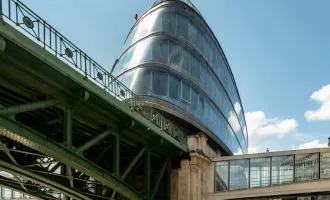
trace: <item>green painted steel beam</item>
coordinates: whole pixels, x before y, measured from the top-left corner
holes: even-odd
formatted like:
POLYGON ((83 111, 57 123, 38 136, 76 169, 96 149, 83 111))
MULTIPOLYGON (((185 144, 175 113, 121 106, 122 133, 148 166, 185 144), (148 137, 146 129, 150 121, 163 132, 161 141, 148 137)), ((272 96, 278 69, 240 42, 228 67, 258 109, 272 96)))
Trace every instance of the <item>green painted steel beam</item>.
POLYGON ((167 183, 166 186, 167 200, 171 200, 171 188, 172 190, 171 185, 172 185, 171 181, 172 169, 171 164, 171 160, 169 159, 167 170, 167 181, 166 179, 167 183))
POLYGON ((150 194, 151 190, 151 153, 149 147, 146 151, 145 158, 145 174, 146 190, 146 196, 147 200, 150 200, 151 198, 151 192, 150 194))
POLYGON ((19 113, 31 111, 36 110, 53 106, 60 103, 56 100, 47 100, 43 101, 24 104, 7 107, 4 107, 0 108, 0 115, 11 115, 19 113))
POLYGON ((164 163, 158 175, 155 186, 154 187, 150 197, 150 200, 154 199, 155 196, 157 191, 162 178, 163 178, 164 173, 168 165, 169 161, 168 157, 164 162, 164 163))
POLYGON ((144 149, 141 149, 137 156, 132 160, 125 171, 121 177, 121 180, 125 180, 125 179, 127 176, 132 170, 136 164, 140 159, 143 155, 146 150, 146 147, 142 148, 144 149))
POLYGON ((2 160, 0 160, 0 170, 5 171, 15 176, 19 176, 31 181, 39 184, 45 187, 49 187, 50 188, 74 199, 80 199, 92 200, 92 199, 85 195, 81 194, 78 192, 58 183, 49 179, 45 178, 45 177, 28 170, 23 168, 23 167, 6 162, 2 160))
MULTIPOLYGON (((146 147, 142 148, 144 149, 141 149, 137 156, 130 162, 127 168, 121 177, 121 180, 125 181, 126 177, 130 174, 134 167, 141 158, 146 150, 146 147)), ((115 199, 114 198, 116 194, 116 191, 113 191, 112 196, 111 194, 111 199, 115 199)))
POLYGON ((107 137, 114 132, 110 129, 106 131, 97 136, 84 144, 76 149, 75 152, 75 153, 80 154, 97 144, 101 141, 107 137))
POLYGON ((41 134, 27 127, 22 124, 7 117, 0 115, 0 126, 4 128, 0 130, 0 135, 10 138, 24 145, 36 150, 53 158, 58 161, 78 170, 83 173, 91 177, 100 182, 106 186, 111 188, 117 191, 121 194, 129 199, 140 200, 146 199, 143 196, 117 177, 108 172, 90 161, 78 155, 72 151, 41 134))
POLYGON ((113 155, 114 160, 113 162, 114 168, 114 175, 118 178, 120 178, 120 136, 118 132, 117 132, 115 136, 114 143, 113 148, 114 146, 114 152, 113 150, 114 156, 113 155))
POLYGON ((72 149, 72 108, 68 106, 66 106, 64 112, 64 142, 67 148, 72 149))

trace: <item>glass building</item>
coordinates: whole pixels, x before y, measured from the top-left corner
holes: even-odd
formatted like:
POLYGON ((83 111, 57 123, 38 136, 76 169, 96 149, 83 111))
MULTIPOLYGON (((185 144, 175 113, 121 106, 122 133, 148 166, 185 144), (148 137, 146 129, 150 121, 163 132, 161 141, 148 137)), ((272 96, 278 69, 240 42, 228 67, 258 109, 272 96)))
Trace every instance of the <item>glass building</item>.
POLYGON ((238 152, 247 153, 248 135, 242 105, 232 72, 220 45, 212 31, 199 12, 189 0, 159 0, 139 18, 131 29, 125 42, 124 50, 115 67, 111 70, 113 75, 134 92, 148 102, 170 120, 182 129, 187 135, 202 132, 209 137, 208 143, 215 149, 219 149, 223 155, 231 155, 238 152))

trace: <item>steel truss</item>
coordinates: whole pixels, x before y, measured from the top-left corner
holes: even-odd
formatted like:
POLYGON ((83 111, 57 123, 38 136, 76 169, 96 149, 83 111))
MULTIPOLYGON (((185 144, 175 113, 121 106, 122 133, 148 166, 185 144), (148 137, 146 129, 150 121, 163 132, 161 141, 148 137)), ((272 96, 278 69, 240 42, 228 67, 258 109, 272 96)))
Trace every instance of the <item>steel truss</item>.
POLYGON ((170 174, 171 164, 169 156, 156 154, 152 152, 148 144, 135 144, 139 147, 134 156, 129 157, 130 162, 122 162, 124 158, 122 148, 125 143, 125 140, 119 131, 111 127, 106 127, 95 136, 91 136, 79 145, 73 146, 73 132, 77 127, 73 123, 74 118, 72 107, 54 100, 43 101, 30 103, 19 105, 13 105, 0 108, 0 171, 4 171, 11 174, 11 178, 5 177, 0 177, 0 181, 2 185, 26 194, 42 199, 84 199, 88 200, 95 199, 116 199, 123 197, 130 199, 144 199, 148 200, 153 199, 158 195, 168 199, 170 198, 170 174), (24 114, 38 110, 52 108, 57 105, 63 109, 63 140, 61 143, 38 131, 20 122, 15 119, 15 115, 20 113, 24 114), (142 174, 144 178, 142 186, 137 187, 136 175, 141 174, 141 164, 143 163, 145 167, 142 174), (152 169, 152 160, 155 156, 163 160, 163 164, 159 165, 159 168, 152 169), (103 147, 97 156, 93 155, 93 151, 101 146, 103 147), (161 182, 165 182, 166 189, 160 187, 161 182), (113 155, 109 161, 109 153, 113 155), (167 191, 167 194, 161 193, 161 191, 167 191), (167 170, 166 176, 163 176, 167 170))

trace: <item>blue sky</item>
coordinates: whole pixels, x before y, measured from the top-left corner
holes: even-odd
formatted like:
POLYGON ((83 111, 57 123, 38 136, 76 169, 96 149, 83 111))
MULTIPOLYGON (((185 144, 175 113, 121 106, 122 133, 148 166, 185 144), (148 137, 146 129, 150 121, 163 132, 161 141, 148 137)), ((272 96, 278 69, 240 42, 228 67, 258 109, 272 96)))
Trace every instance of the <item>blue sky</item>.
MULTIPOLYGON (((330 0, 314 0, 251 0, 247 1, 233 0, 192 0, 194 4, 201 12, 220 42, 230 64, 239 89, 244 109, 246 113, 250 138, 250 152, 263 152, 268 148, 272 151, 325 146, 330 135, 330 34, 330 0)), ((107 69, 111 67, 114 61, 120 54, 123 48, 123 44, 129 30, 134 22, 134 13, 141 14, 153 4, 154 0, 100 0, 96 1, 86 0, 58 0, 54 1, 30 0, 25 0, 24 3, 55 27, 59 31, 107 69)))

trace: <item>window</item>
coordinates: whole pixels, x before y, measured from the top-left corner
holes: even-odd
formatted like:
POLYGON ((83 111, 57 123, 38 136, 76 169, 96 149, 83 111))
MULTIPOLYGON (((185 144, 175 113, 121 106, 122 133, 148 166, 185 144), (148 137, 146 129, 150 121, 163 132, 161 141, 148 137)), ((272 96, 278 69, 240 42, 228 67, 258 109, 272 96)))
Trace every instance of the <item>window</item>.
POLYGON ((175 43, 171 42, 170 43, 170 49, 169 53, 170 51, 169 58, 170 64, 172 64, 176 66, 181 67, 180 65, 181 63, 181 46, 175 43))
POLYGON ((208 34, 206 33, 204 36, 204 47, 203 45, 204 49, 204 53, 203 51, 204 57, 207 59, 205 60, 209 60, 210 48, 210 38, 208 34))
POLYGON ((154 61, 159 62, 167 63, 168 59, 168 40, 162 40, 158 41, 158 40, 153 43, 153 54, 152 52, 153 59, 154 61))
POLYGON ((186 39, 188 39, 188 21, 186 17, 187 16, 183 16, 179 14, 177 16, 177 34, 182 37, 186 39))
POLYGON ((182 95, 181 97, 184 103, 190 103, 190 88, 189 84, 184 81, 180 82, 183 84, 181 84, 182 88, 182 95))
POLYGON ((200 63, 199 59, 195 56, 192 56, 192 70, 191 68, 192 75, 193 77, 199 80, 200 76, 200 63))
POLYGON ((152 76, 153 76, 152 79, 153 80, 152 82, 153 90, 154 94, 163 96, 167 96, 168 86, 168 74, 166 72, 158 71, 153 71, 152 76))
POLYGON ((208 82, 207 75, 207 66, 205 62, 202 62, 201 67, 200 77, 201 81, 202 88, 205 89, 206 85, 207 80, 208 82))
POLYGON ((180 100, 180 93, 181 89, 180 84, 180 79, 174 76, 170 75, 169 78, 169 97, 170 97, 176 100, 180 100))
POLYGON ((199 107, 199 110, 202 114, 204 111, 204 99, 202 95, 200 93, 199 98, 199 105, 198 103, 199 107))
POLYGON ((195 110, 197 109, 198 103, 198 96, 197 89, 196 89, 192 87, 191 88, 191 108, 195 110))
POLYGON ((168 32, 174 34, 175 34, 176 24, 176 13, 172 12, 166 12, 161 16, 163 17, 162 24, 162 31, 164 32, 168 32))
POLYGON ((188 41, 196 47, 197 47, 198 43, 198 31, 194 25, 193 26, 192 22, 189 22, 188 25, 188 41))
POLYGON ((183 48, 183 61, 182 66, 183 70, 184 70, 189 73, 190 73, 191 61, 191 55, 189 51, 185 48, 183 48))

